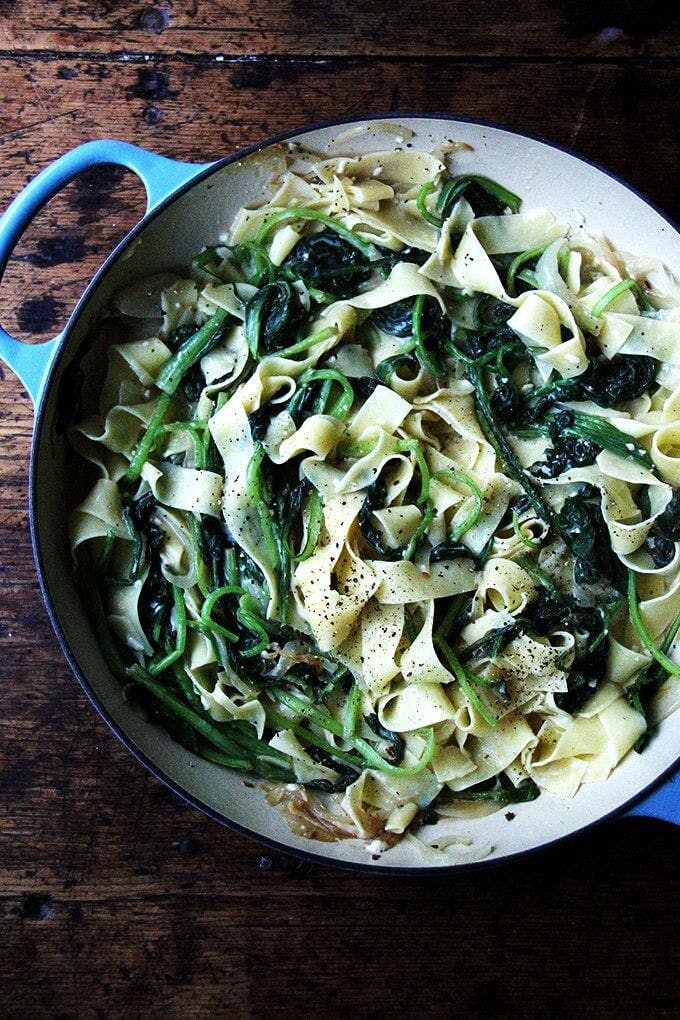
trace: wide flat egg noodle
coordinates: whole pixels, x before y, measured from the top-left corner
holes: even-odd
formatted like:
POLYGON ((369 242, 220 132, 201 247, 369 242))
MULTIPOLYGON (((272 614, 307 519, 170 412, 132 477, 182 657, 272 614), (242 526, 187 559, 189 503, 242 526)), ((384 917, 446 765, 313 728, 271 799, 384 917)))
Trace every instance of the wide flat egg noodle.
POLYGON ((645 355, 671 365, 680 365, 680 320, 610 312, 603 315, 604 323, 598 339, 603 351, 609 358, 616 354, 645 355))
POLYGON ((516 300, 517 310, 508 321, 508 326, 518 334, 532 350, 541 378, 546 381, 555 369, 564 379, 580 375, 586 370, 588 363, 583 338, 569 305, 559 297, 546 291, 528 291, 516 300), (563 340, 563 329, 570 335, 563 340))
POLYGON ((451 673, 442 664, 435 650, 433 640, 434 610, 434 601, 428 603, 422 628, 412 641, 409 648, 404 651, 401 660, 401 672, 404 679, 410 683, 451 683, 454 679, 451 673))
POLYGON ((563 728, 557 721, 547 721, 539 732, 537 744, 523 758, 528 771, 545 790, 565 796, 573 796, 581 783, 606 779, 612 770, 633 746, 645 730, 645 719, 620 696, 615 696, 596 715, 586 716, 581 714, 567 722, 563 728))
POLYGON ((341 559, 349 531, 358 513, 364 498, 362 494, 349 493, 326 500, 324 507, 325 526, 329 539, 317 548, 312 556, 297 566, 294 577, 294 591, 300 613, 307 622, 320 648, 325 651, 339 648, 347 637, 365 605, 378 587, 379 581, 369 564, 352 558, 352 570, 347 573, 344 585, 339 586, 340 590, 333 587, 333 574, 341 559))
POLYGON ((459 559, 431 564, 428 573, 424 572, 413 562, 404 560, 394 561, 365 560, 378 582, 376 594, 378 601, 387 604, 405 604, 446 597, 473 590, 476 586, 478 576, 471 560, 459 559))
POLYGON ((270 596, 268 610, 270 616, 276 612, 279 600, 278 583, 274 564, 270 561, 264 541, 258 510, 248 495, 247 470, 254 453, 254 445, 246 411, 240 399, 232 398, 210 421, 211 434, 224 463, 222 511, 230 531, 238 543, 261 569, 266 579, 270 596))
POLYGON ((72 550, 74 554, 79 545, 90 540, 104 537, 112 529, 117 538, 129 538, 129 534, 123 520, 123 510, 120 492, 116 484, 108 478, 103 478, 96 481, 89 494, 72 513, 70 523, 70 538, 72 550))
POLYGON ((149 485, 157 500, 166 506, 219 517, 223 483, 221 475, 211 471, 190 469, 167 463, 159 467, 147 460, 142 469, 142 477, 149 485))

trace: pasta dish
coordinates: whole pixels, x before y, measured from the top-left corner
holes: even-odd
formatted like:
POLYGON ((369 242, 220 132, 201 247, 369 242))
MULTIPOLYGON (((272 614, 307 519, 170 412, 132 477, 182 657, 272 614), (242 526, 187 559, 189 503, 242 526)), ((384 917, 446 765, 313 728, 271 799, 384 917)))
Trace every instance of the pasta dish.
POLYGON ((237 211, 227 235, 197 254, 190 269, 137 282, 118 294, 105 323, 108 369, 90 399, 89 416, 70 431, 88 491, 70 518, 73 562, 105 657, 130 701, 197 757, 263 780, 266 794, 297 832, 314 839, 359 838, 385 849, 435 818, 482 814, 543 793, 572 798, 581 785, 604 781, 627 753, 640 753, 658 725, 680 702, 680 666, 672 659, 680 615, 680 291, 660 263, 614 250, 606 240, 572 228, 546 209, 522 209, 519 196, 474 171, 474 153, 421 152, 404 145, 386 151, 330 158, 280 145, 269 160, 270 182, 261 204, 237 211))

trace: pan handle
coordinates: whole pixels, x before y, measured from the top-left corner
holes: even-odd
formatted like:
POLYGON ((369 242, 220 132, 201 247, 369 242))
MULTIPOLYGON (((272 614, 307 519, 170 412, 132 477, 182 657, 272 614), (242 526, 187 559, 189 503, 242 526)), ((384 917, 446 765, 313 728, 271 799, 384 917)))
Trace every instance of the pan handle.
POLYGON ((636 816, 659 819, 680 826, 680 771, 677 771, 658 786, 647 796, 625 812, 626 817, 636 816))
MULTIPOLYGON (((0 219, 0 280, 14 247, 37 212, 63 187, 85 170, 99 164, 115 164, 133 170, 145 185, 148 212, 211 164, 193 164, 176 161, 122 141, 103 138, 83 144, 60 157, 33 178, 7 209, 0 219)), ((22 381, 35 405, 39 401, 44 381, 62 335, 42 344, 27 344, 13 338, 0 326, 0 359, 6 363, 22 381)))

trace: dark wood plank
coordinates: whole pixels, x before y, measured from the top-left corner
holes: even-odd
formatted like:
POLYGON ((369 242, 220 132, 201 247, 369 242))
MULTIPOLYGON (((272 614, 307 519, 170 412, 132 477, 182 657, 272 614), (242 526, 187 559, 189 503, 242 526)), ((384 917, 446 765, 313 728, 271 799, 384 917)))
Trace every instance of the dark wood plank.
MULTIPOLYGON (((600 67, 530 64, 435 63, 424 74, 420 62, 356 61, 293 62, 263 61, 252 67, 231 61, 207 65, 170 61, 104 63, 77 59, 63 65, 50 60, 24 58, 0 61, 0 78, 5 82, 6 100, 0 108, 0 150, 5 174, 0 186, 0 204, 6 204, 17 190, 48 161, 78 142, 104 135, 119 136, 176 157, 199 161, 214 159, 271 134, 321 120, 379 110, 409 108, 435 112, 447 109, 539 134, 597 160, 631 182, 670 213, 678 215, 678 180, 670 171, 678 145, 678 118, 669 116, 667 101, 679 88, 680 69, 614 64, 600 67)), ((53 335, 97 265, 141 209, 141 188, 128 182, 114 201, 106 191, 121 175, 93 173, 96 189, 73 185, 43 212, 12 262, 3 286, 7 295, 5 323, 13 330, 38 338, 53 335)))
POLYGON ((677 11, 672 4, 653 0, 629 0, 623 3, 612 0, 539 0, 507 9, 493 0, 478 0, 468 7, 452 5, 448 0, 432 0, 417 6, 397 0, 377 0, 363 5, 349 0, 260 0, 232 5, 184 0, 155 4, 77 0, 12 0, 5 4, 0 47, 16 51, 52 51, 64 53, 152 53, 225 56, 246 54, 347 55, 499 56, 529 59, 544 55, 605 59, 611 56, 657 56, 678 54, 677 11))
MULTIPOLYGON (((180 803, 137 765, 102 724, 71 677, 51 634, 33 570, 26 518, 26 471, 32 412, 19 383, 5 370, 0 382, 0 1015, 5 1016, 110 1016, 381 1017, 397 1012, 406 1017, 614 1015, 675 1016, 680 1010, 676 924, 679 834, 665 825, 637 820, 610 824, 560 848, 495 870, 448 878, 378 879, 296 865, 222 829, 180 803)), ((420 60, 229 61, 112 59, 141 4, 36 5, 34 46, 47 45, 51 9, 70 26, 64 48, 92 26, 103 58, 7 57, 0 61, 0 207, 55 155, 88 138, 117 135, 180 158, 205 160, 308 121, 382 108, 450 109, 547 136, 611 167, 672 212, 679 210, 676 178, 678 69, 673 62, 630 61, 620 48, 614 61, 597 65, 548 61, 420 60)), ((0 290, 3 324, 35 341, 53 334, 101 259, 143 210, 141 185, 114 170, 75 183, 41 213, 19 248, 0 290)), ((16 2, 4 45, 28 43, 28 6, 16 2)), ((243 24, 254 12, 203 3, 193 19, 238 20, 243 24)), ((170 30, 159 37, 146 33, 149 49, 169 46, 170 30)), ((188 18, 189 4, 174 3, 171 18, 188 18)), ((302 5, 289 5, 288 16, 302 22, 302 5)), ((281 32, 278 6, 269 20, 281 32)), ((481 27, 491 6, 481 4, 481 27)))

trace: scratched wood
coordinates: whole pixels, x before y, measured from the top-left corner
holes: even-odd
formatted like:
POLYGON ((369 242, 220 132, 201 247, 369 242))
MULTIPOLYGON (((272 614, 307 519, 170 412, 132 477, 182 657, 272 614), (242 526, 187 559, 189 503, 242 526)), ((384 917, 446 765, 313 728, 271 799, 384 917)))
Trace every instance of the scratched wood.
MULTIPOLYGON (((425 1017, 678 1015, 678 833, 663 824, 638 820, 612 823, 562 847, 494 871, 449 878, 379 879, 307 867, 267 853, 186 808, 138 766, 101 723, 70 675, 52 636, 33 572, 26 511, 26 476, 32 411, 19 383, 6 370, 0 380, 0 1011, 2 1017, 302 1016, 425 1017)), ((627 178, 677 216, 677 37, 663 3, 654 5, 656 19, 619 34, 606 6, 593 4, 589 22, 567 22, 568 4, 536 3, 518 26, 498 20, 496 4, 423 4, 421 17, 397 27, 386 5, 249 4, 5 3, 0 3, 0 207, 57 154, 90 137, 119 136, 183 159, 208 160, 270 134, 315 120, 386 108, 444 109, 493 120, 570 145, 627 178), (157 32, 148 28, 159 9, 168 11, 168 26, 157 32), (215 61, 214 55, 260 54, 269 59, 215 61), (442 57, 425 65, 416 55, 427 51, 442 57)), ((39 215, 20 245, 0 289, 2 323, 33 342, 54 334, 95 268, 144 209, 141 185, 131 175, 107 168, 73 183, 39 215)))
POLYGON ((476 0, 468 6, 454 5, 448 0, 432 0, 418 5, 392 0, 357 3, 352 0, 256 0, 231 4, 178 0, 156 3, 71 0, 3 0, 6 17, 0 36, 0 48, 13 51, 122 54, 139 53, 183 54, 191 57, 268 54, 317 56, 358 55, 488 56, 493 57, 575 56, 588 59, 633 56, 644 58, 678 55, 677 6, 666 0, 541 0, 508 10, 508 18, 496 0, 476 0))
MULTIPOLYGON (((678 144, 678 118, 669 116, 667 101, 680 87, 678 66, 576 65, 567 71, 536 63, 490 65, 478 61, 430 66, 425 75, 419 62, 351 61, 337 64, 300 61, 284 65, 269 59, 248 66, 237 62, 190 64, 174 61, 104 63, 82 60, 22 59, 0 61, 0 81, 15 82, 18 96, 0 109, 0 154, 5 172, 0 188, 2 205, 49 160, 75 143, 103 135, 122 136, 178 158, 206 161, 272 134, 310 122, 374 110, 407 108, 450 112, 499 121, 573 147, 624 176, 672 214, 679 212, 677 176, 668 171, 678 144), (546 120, 546 110, 559 110, 559 116, 546 120)), ((130 180, 121 189, 120 172, 91 174, 98 187, 72 185, 64 196, 54 201, 37 221, 12 262, 5 281, 6 325, 35 339, 48 337, 58 328, 93 271, 141 209, 141 187, 130 180), (112 185, 120 190, 110 198, 112 185)))

